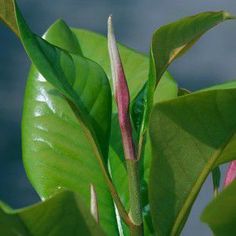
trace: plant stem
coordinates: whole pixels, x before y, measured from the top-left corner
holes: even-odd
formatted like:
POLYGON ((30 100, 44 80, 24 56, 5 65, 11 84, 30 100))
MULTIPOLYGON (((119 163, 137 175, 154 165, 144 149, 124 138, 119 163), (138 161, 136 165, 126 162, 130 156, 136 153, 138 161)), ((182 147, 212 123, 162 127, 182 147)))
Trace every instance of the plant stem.
POLYGON ((130 227, 130 232, 131 236, 139 236, 143 235, 143 224, 142 217, 141 196, 140 186, 139 173, 139 165, 138 161, 134 160, 126 160, 127 169, 128 175, 130 203, 130 207, 129 216, 132 223, 130 227))
POLYGON ((140 226, 134 225, 133 225, 129 227, 130 231, 130 236, 143 236, 143 225, 138 225, 140 226))

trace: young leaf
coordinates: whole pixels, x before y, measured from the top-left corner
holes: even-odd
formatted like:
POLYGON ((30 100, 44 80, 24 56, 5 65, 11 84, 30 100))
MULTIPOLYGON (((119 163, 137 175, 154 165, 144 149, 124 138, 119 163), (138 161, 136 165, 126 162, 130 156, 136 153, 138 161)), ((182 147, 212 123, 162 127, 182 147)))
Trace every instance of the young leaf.
POLYGON ((218 24, 227 20, 233 19, 233 16, 226 12, 221 11, 219 12, 206 12, 202 13, 189 17, 184 18, 180 20, 161 27, 153 34, 150 56, 150 65, 149 78, 147 83, 140 92, 137 96, 135 101, 133 105, 133 109, 137 118, 138 115, 139 123, 135 125, 140 138, 144 134, 146 129, 147 129, 151 111, 153 104, 153 99, 155 88, 159 82, 162 76, 167 69, 170 64, 177 58, 184 54, 187 50, 191 48, 196 41, 205 33, 212 28, 218 24))
POLYGON ((236 229, 235 225, 236 221, 236 203, 235 199, 236 193, 236 181, 232 181, 234 182, 231 184, 218 195, 204 210, 204 211, 201 216, 201 220, 206 223, 210 226, 215 236, 231 236, 236 235, 236 229))
POLYGON ((108 46, 110 58, 111 67, 115 99, 117 104, 119 125, 120 125, 122 139, 124 152, 126 160, 135 160, 136 158, 135 151, 132 134, 132 129, 130 120, 129 109, 130 97, 126 79, 125 74, 116 42, 115 36, 113 31, 112 20, 111 15, 108 19, 108 46))
MULTIPOLYGON (((23 145, 23 154, 24 164, 27 174, 35 188, 42 198, 48 198, 59 188, 66 188, 72 190, 77 193, 78 191, 89 209, 90 205, 90 191, 89 187, 92 182, 95 186, 98 203, 99 217, 99 222, 107 234, 115 234, 117 231, 115 216, 114 205, 103 175, 97 162, 95 153, 81 123, 78 122, 77 118, 66 100, 51 84, 47 82, 34 66, 32 66, 26 87, 22 125, 23 145)), ((68 26, 60 21, 58 21, 46 32, 45 39, 50 35, 50 42, 57 42, 61 48, 71 51, 77 51, 78 46, 70 37, 71 33, 65 36, 66 32, 70 32, 68 26), (64 35, 63 39, 60 35, 64 35)), ((87 75, 82 73, 75 79, 75 83, 84 79, 89 82, 88 78, 83 77, 87 75)), ((88 82, 83 94, 89 96, 88 90, 91 86, 88 82)), ((96 85, 95 77, 91 72, 90 83, 96 85)), ((92 93, 91 96, 96 96, 96 93, 92 93)))
POLYGON ((226 186, 230 184, 235 178, 236 180, 236 161, 232 161, 229 165, 227 172, 226 171, 226 176, 224 182, 224 186, 226 186))
POLYGON ((207 176, 216 166, 234 159, 236 155, 235 147, 236 139, 236 118, 235 108, 236 96, 235 89, 221 89, 194 93, 158 104, 154 107, 150 124, 150 132, 153 158, 150 172, 149 191, 149 197, 154 228, 159 235, 175 235, 180 233, 182 229, 196 197, 207 176))
POLYGON ((36 236, 55 235, 59 236, 70 235, 78 236, 81 235, 96 235, 105 236, 102 230, 92 217, 89 212, 84 205, 79 196, 69 191, 59 193, 46 201, 35 205, 25 208, 17 210, 7 210, 4 208, 0 209, 0 235, 12 236, 17 235, 31 236, 32 235, 36 236))

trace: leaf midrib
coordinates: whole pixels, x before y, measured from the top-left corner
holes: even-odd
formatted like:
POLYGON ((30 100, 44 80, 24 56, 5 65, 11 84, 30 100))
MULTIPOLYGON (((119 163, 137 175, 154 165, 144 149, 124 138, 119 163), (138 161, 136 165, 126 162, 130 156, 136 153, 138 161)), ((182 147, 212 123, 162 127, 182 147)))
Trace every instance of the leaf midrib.
POLYGON ((207 177, 212 168, 219 158, 224 151, 227 146, 236 134, 236 130, 234 130, 226 139, 226 140, 219 148, 214 151, 206 165, 200 173, 199 177, 191 189, 189 194, 186 200, 178 214, 172 228, 170 236, 171 235, 179 235, 182 229, 181 227, 183 224, 183 220, 187 217, 185 216, 188 211, 190 206, 192 205, 194 200, 197 196, 197 195, 200 190, 200 188, 207 177))

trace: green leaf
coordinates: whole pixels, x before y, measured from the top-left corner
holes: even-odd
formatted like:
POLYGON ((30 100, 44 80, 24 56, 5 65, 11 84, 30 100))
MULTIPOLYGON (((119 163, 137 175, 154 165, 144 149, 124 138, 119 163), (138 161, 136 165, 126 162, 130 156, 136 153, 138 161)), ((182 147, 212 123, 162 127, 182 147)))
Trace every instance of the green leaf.
POLYGON ((72 31, 63 20, 59 19, 48 29, 44 36, 45 39, 52 44, 65 50, 71 53, 76 54, 82 55, 82 52, 78 41, 75 34, 72 31), (60 36, 60 37, 57 36, 61 35, 60 36))
MULTIPOLYGON (((110 145, 109 160, 113 182, 117 189, 122 201, 125 205, 127 211, 129 208, 129 201, 128 184, 127 173, 122 145, 121 137, 118 120, 117 118, 117 114, 113 114, 111 136, 110 145)), ((148 184, 149 174, 151 162, 151 149, 149 136, 147 136, 147 142, 146 140, 145 150, 143 155, 141 171, 142 175, 141 177, 142 181, 142 192, 143 200, 144 224, 144 228, 146 232, 149 236, 153 233, 150 215, 150 209, 148 199, 148 184)), ((155 101, 158 102, 168 100, 177 96, 178 88, 175 82, 168 73, 168 79, 164 79, 159 82, 157 89, 158 93, 155 93, 155 101)))
POLYGON ((119 127, 118 117, 117 114, 113 114, 112 121, 111 139, 110 141, 109 160, 111 175, 115 186, 118 191, 119 194, 122 201, 125 205, 126 209, 129 210, 129 199, 128 184, 127 173, 124 155, 122 143, 121 134, 119 127))
MULTIPOLYGON (((20 235, 29 236, 29 235, 26 228, 22 223, 20 219, 15 215, 13 214, 7 214, 6 212, 6 208, 4 203, 0 202, 0 234, 2 235, 13 236, 20 235)), ((9 211, 11 210, 7 208, 8 212, 9 211)))
POLYGON ((235 109, 236 93, 235 89, 221 89, 195 93, 187 95, 155 105, 151 118, 150 127, 150 133, 153 157, 150 174, 149 191, 149 197, 154 228, 159 235, 176 235, 180 234, 195 199, 201 187, 209 173, 216 167, 221 164, 229 161, 235 159, 236 153, 235 149, 236 139, 236 113, 235 109))
POLYGON ((16 34, 19 38, 19 33, 17 24, 15 15, 15 11, 14 4, 12 0, 0 0, 0 20, 1 20, 16 34))
MULTIPOLYGON (((118 43, 120 54, 124 68, 129 89, 131 99, 133 99, 142 87, 146 80, 148 76, 148 70, 149 64, 148 57, 145 55, 137 52, 130 48, 128 48, 118 43)), ((82 51, 85 57, 89 58, 98 63, 104 70, 109 79, 111 80, 110 64, 107 46, 107 38, 102 35, 89 31, 82 29, 73 29, 73 33, 74 32, 79 42, 82 51)), ((113 112, 116 112, 116 106, 113 107, 113 112)))
POLYGON ((106 161, 110 134, 111 114, 111 93, 109 83, 105 73, 104 72, 101 67, 92 61, 81 56, 70 54, 65 51, 50 44, 46 41, 31 32, 18 9, 16 7, 16 15, 21 39, 27 53, 34 64, 43 76, 68 99, 74 111, 78 116, 80 122, 86 126, 88 134, 96 144, 99 153, 106 161))
POLYGON ((233 16, 226 12, 221 11, 219 12, 206 12, 202 13, 189 17, 184 18, 177 21, 161 27, 153 34, 150 56, 150 67, 149 78, 147 83, 140 92, 136 99, 133 106, 133 110, 136 110, 135 116, 139 118, 139 124, 136 124, 136 127, 139 138, 144 134, 148 126, 151 110, 152 110, 153 102, 154 91, 162 76, 167 69, 170 64, 177 58, 184 54, 187 50, 191 48, 198 39, 205 33, 212 28, 218 24, 227 20, 233 19, 233 16))
POLYGON ((162 78, 158 84, 154 94, 154 98, 153 99, 154 103, 157 103, 172 99, 177 97, 178 95, 178 86, 176 82, 170 74, 166 72, 166 76, 162 78))
POLYGON ((231 184, 218 195, 205 209, 201 217, 201 220, 209 225, 214 233, 215 236, 231 236, 236 235, 236 226, 235 228, 236 220, 236 203, 235 199, 236 193, 236 181, 235 181, 231 184))
MULTIPOLYGON (((177 84, 168 72, 166 72, 160 80, 160 81, 153 96, 154 96, 153 100, 155 101, 153 102, 160 102, 164 100, 168 100, 169 99, 177 96, 178 90, 178 86, 177 84)), ((139 92, 135 99, 133 101, 131 105, 131 111, 132 118, 134 125, 134 129, 135 127, 137 134, 139 140, 140 136, 141 126, 143 120, 143 116, 146 104, 147 90, 147 82, 139 92)))
MULTIPOLYGON (((106 233, 117 235, 117 228, 114 207, 112 199, 104 177, 101 171, 100 165, 93 147, 85 132, 82 124, 78 120, 64 96, 49 83, 45 80, 41 74, 32 66, 26 87, 22 126, 23 144, 23 154, 24 164, 28 176, 39 194, 43 198, 47 198, 59 188, 66 188, 80 193, 88 208, 90 204, 90 183, 95 186, 98 199, 98 206, 99 220, 106 233)), ((61 21, 57 21, 47 32, 45 39, 49 36, 50 42, 56 43, 63 49, 73 52, 77 52, 79 48, 74 39, 67 25, 61 21)), ((99 79, 96 83, 96 77, 92 72, 83 74, 84 67, 75 80, 75 84, 86 78, 87 83, 82 96, 91 96, 91 101, 96 98, 99 94, 98 92, 89 93, 89 89, 94 92, 94 86, 99 87, 99 79)), ((103 80, 104 88, 108 87, 106 80, 103 80)), ((100 107, 101 98, 100 95, 97 101, 100 107)), ((95 111, 100 108, 95 106, 95 111)), ((104 99, 109 99, 109 95, 104 99)), ((85 62, 85 69, 87 67, 85 62)))
POLYGON ((210 87, 199 90, 200 91, 216 90, 219 89, 231 89, 236 88, 236 82, 235 80, 231 80, 233 81, 226 82, 219 84, 211 86, 210 87))
POLYGON ((75 236, 78 235, 97 235, 103 236, 105 235, 99 226, 92 217, 87 209, 84 205, 79 196, 71 192, 68 191, 59 193, 46 201, 29 207, 17 210, 5 210, 4 208, 0 209, 0 235, 12 236, 19 235, 30 236, 32 235, 37 236, 54 235, 58 236, 71 235, 75 236))
POLYGON ((170 64, 177 58, 181 56, 194 45, 199 38, 205 33, 212 28, 220 23, 235 18, 227 12, 220 11, 218 12, 204 12, 193 16, 187 17, 161 27, 154 33, 152 41, 152 56, 156 70, 155 75, 156 73, 155 83, 157 83, 170 64))
MULTIPOLYGON (((31 93, 26 93, 26 101, 24 114, 29 113, 28 118, 25 118, 23 123, 28 125, 23 126, 23 130, 25 130, 25 145, 27 148, 32 147, 28 152, 24 151, 25 163, 27 169, 32 169, 32 165, 38 171, 35 173, 28 173, 32 181, 40 193, 45 195, 45 197, 51 194, 56 186, 61 185, 60 182, 62 182, 63 176, 57 180, 54 177, 51 181, 40 176, 51 176, 52 168, 46 168, 47 165, 44 156, 46 154, 41 154, 37 151, 37 157, 32 161, 30 157, 35 154, 35 146, 40 146, 34 141, 33 143, 31 140, 35 126, 40 126, 44 127, 46 122, 47 122, 45 117, 45 122, 38 119, 37 121, 31 119, 35 116, 36 110, 46 110, 49 109, 38 105, 42 102, 36 101, 38 97, 44 97, 42 93, 46 94, 45 98, 50 103, 54 104, 55 96, 50 95, 50 100, 47 93, 42 85, 48 86, 46 81, 39 81, 42 80, 34 69, 30 76, 36 78, 30 78, 28 83, 27 90, 32 90, 32 87, 38 87, 31 93), (42 159, 46 163, 42 166, 37 163, 42 163, 42 159), (27 107, 35 107, 35 109, 31 109, 27 111, 27 107), (45 183, 47 187, 44 187, 45 183), (28 105, 27 103, 32 103, 28 105)), ((108 74, 110 73, 110 67, 107 52, 107 42, 105 37, 88 31, 75 29, 73 30, 76 35, 83 53, 85 56, 91 58, 102 65, 108 74), (99 57, 103 54, 103 58, 99 57)), ((133 85, 131 89, 134 95, 138 89, 135 89, 138 85, 141 86, 143 82, 143 76, 147 71, 148 58, 143 55, 136 52, 123 46, 120 46, 121 54, 122 58, 125 62, 125 68, 127 72, 129 83, 133 85), (139 66, 135 71, 135 65, 139 65, 139 66)), ((45 145, 48 140, 50 144, 55 145, 55 141, 47 137, 43 134, 35 131, 36 135, 43 140, 45 140, 45 145)), ((51 35, 50 42, 54 44, 56 39, 59 47, 65 47, 63 42, 68 40, 61 40, 60 45, 58 42, 59 37, 51 35)), ((74 122, 74 115, 67 111, 64 113, 59 108, 58 113, 65 115, 68 119, 71 115, 74 122)), ((73 190, 82 188, 77 186, 85 186, 88 182, 73 184, 73 190)), ((47 38, 49 32, 56 31, 63 35, 65 34, 55 28, 57 27, 53 25, 47 33, 47 38)), ((59 106, 62 102, 58 100, 55 106, 59 106)), ((54 128, 48 124, 47 128, 50 127, 52 133, 54 128)), ((62 24, 63 26, 63 22, 59 21, 55 25, 62 24)), ((70 51, 71 46, 64 48, 69 51, 70 51)), ((120 187, 118 183, 118 190, 121 194, 123 189, 119 191, 120 187)), ((41 149, 45 146, 41 143, 41 149)), ((52 89, 49 85, 48 91, 52 89)), ((95 176, 98 172, 96 171, 93 176, 95 176)), ((97 170, 97 166, 92 169, 97 170)), ((87 189, 86 190, 86 196, 88 196, 87 189)), ((91 176, 90 180, 95 178, 91 176)), ((82 140, 85 138, 80 138, 78 139, 82 140)), ((51 152, 49 156, 53 156, 51 152)), ((67 182, 65 186, 69 186, 67 182)), ((53 118, 51 123, 54 123, 53 118)), ((92 153, 92 158, 95 158, 92 153)), ((79 179, 81 179, 80 174, 79 175, 79 179)), ((122 165, 120 168, 124 168, 122 165)), ((55 130, 57 130, 56 126, 55 130)))

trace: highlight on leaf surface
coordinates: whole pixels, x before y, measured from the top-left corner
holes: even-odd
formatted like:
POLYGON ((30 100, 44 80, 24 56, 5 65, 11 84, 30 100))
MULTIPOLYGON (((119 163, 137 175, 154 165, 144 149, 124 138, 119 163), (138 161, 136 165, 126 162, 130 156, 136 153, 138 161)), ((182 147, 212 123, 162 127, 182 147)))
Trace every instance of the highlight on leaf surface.
POLYGON ((90 186, 90 208, 91 214, 94 218, 97 223, 99 223, 99 216, 98 207, 97 196, 96 192, 95 187, 92 183, 90 186))

